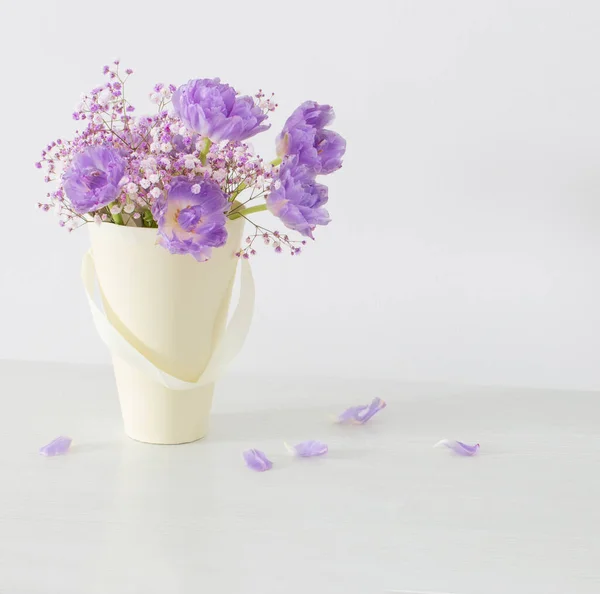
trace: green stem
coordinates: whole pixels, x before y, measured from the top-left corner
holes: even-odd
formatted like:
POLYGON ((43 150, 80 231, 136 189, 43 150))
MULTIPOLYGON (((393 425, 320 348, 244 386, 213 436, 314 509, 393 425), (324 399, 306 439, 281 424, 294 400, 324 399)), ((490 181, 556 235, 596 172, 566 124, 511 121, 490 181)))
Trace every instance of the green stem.
POLYGON ((278 157, 276 158, 269 163, 273 166, 276 166, 282 163, 282 158, 280 157, 278 157))
POLYGON ((262 204, 240 210, 238 210, 230 215, 229 217, 232 221, 243 216, 246 216, 250 214, 267 210, 267 204, 262 204))
POLYGON ((155 225, 154 220, 152 214, 150 210, 147 209, 142 212, 142 217, 143 225, 144 227, 153 228, 155 225))
MULTIPOLYGON (((124 224, 122 215, 120 213, 118 214, 113 214, 111 211, 111 216, 113 220, 114 223, 118 225, 122 225, 124 224)), ((118 204, 117 203, 117 202, 113 202, 108 206, 111 207, 118 204)), ((109 207, 109 211, 110 213, 110 209, 109 207)))
POLYGON ((211 140, 207 138, 206 137, 204 146, 199 156, 202 164, 204 167, 206 164, 206 158, 212 144, 211 140))
POLYGON ((229 199, 231 202, 235 201, 235 200, 240 193, 248 187, 246 183, 242 181, 242 183, 238 185, 236 189, 232 192, 229 199))

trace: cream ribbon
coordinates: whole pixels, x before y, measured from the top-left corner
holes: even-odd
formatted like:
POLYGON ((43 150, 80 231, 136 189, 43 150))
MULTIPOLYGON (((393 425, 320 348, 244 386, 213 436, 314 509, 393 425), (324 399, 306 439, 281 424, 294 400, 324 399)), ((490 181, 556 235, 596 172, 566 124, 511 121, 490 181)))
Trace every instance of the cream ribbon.
POLYGON ((100 303, 97 303, 94 294, 96 274, 92 253, 90 249, 83 257, 81 272, 82 278, 95 326, 102 340, 108 347, 112 355, 118 356, 157 382, 173 390, 189 390, 212 383, 221 376, 227 366, 241 350, 247 336, 253 315, 255 296, 255 287, 250 265, 246 260, 241 259, 241 283, 238 303, 226 329, 216 345, 205 369, 196 382, 189 382, 181 380, 160 369, 133 346, 109 321, 100 303))

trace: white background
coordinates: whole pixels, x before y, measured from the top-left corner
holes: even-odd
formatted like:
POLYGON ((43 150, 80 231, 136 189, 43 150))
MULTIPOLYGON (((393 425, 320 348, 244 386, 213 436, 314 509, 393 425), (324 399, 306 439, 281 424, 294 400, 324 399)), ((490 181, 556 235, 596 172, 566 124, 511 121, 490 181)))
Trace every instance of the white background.
POLYGON ((349 140, 345 168, 328 178, 332 224, 317 233, 317 242, 298 260, 265 252, 254 260, 258 291, 257 313, 249 342, 234 367, 240 372, 376 377, 578 388, 600 388, 600 284, 597 264, 600 256, 600 73, 600 6, 594 2, 473 1, 265 2, 83 2, 37 1, 27 3, 5 2, 0 10, 2 223, 1 233, 0 358, 105 363, 109 359, 92 326, 79 277, 79 263, 88 241, 85 229, 69 236, 34 206, 47 190, 34 164, 47 141, 71 134, 76 125, 69 117, 81 93, 102 82, 101 67, 117 55, 136 72, 131 85, 139 111, 150 108, 145 95, 155 81, 184 83, 188 78, 218 76, 244 93, 275 90, 281 108, 272 116, 273 129, 255 144, 265 157, 271 157, 273 138, 289 113, 304 99, 334 104, 338 116, 334 127, 349 140))

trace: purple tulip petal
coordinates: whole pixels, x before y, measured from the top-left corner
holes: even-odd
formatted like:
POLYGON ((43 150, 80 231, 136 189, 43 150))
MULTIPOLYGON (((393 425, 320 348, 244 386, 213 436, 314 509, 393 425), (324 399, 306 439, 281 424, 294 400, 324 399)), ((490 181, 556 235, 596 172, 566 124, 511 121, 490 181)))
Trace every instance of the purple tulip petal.
POLYGON ((339 415, 337 422, 342 424, 347 423, 351 423, 355 422, 359 415, 368 409, 368 405, 362 405, 349 408, 339 415))
POLYGON ((314 440, 304 441, 294 446, 286 444, 285 445, 288 450, 295 455, 301 457, 310 457, 323 455, 328 452, 328 446, 322 442, 314 440))
POLYGON ((456 453, 462 456, 472 456, 476 454, 480 448, 480 444, 471 445, 461 442, 457 440, 450 440, 444 439, 437 443, 434 447, 444 446, 456 453))
POLYGON ((243 452, 243 457, 248 467, 253 470, 260 472, 266 471, 271 469, 273 465, 272 463, 266 456, 262 451, 255 449, 251 449, 243 452))
POLYGON ((363 424, 370 420, 376 413, 386 407, 386 402, 377 397, 368 405, 364 405, 352 407, 348 409, 338 416, 337 422, 343 424, 363 424))
POLYGON ((71 444, 72 440, 70 437, 60 436, 55 439, 46 445, 40 448, 39 454, 46 456, 52 456, 61 455, 67 453, 71 444))

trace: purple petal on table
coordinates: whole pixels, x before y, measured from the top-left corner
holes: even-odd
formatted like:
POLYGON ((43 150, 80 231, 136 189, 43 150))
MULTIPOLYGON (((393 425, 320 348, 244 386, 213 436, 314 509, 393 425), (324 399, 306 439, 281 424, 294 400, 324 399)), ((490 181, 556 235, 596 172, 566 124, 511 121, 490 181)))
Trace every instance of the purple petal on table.
POLYGON ((369 404, 366 413, 359 415, 359 423, 362 424, 366 423, 369 420, 378 412, 387 406, 385 401, 377 397, 369 404))
POLYGON ((55 439, 46 445, 40 448, 39 454, 46 456, 53 456, 65 454, 69 450, 72 440, 70 437, 60 436, 55 439))
POLYGON ((339 415, 337 422, 342 424, 347 423, 352 423, 356 421, 360 414, 368 409, 368 405, 362 405, 349 408, 339 415))
POLYGON ((273 465, 271 461, 270 461, 262 451, 255 449, 251 449, 243 452, 243 457, 248 467, 253 470, 261 472, 271 469, 273 465))
POLYGON ((286 448, 292 453, 297 456, 304 457, 310 457, 323 455, 328 452, 328 446, 322 442, 314 440, 308 440, 310 441, 305 441, 292 446, 285 444, 286 448))
POLYGON ((434 447, 444 446, 456 453, 463 456, 472 456, 476 454, 480 448, 480 444, 471 445, 461 442, 457 440, 450 440, 444 439, 437 443, 434 447))
POLYGON ((363 424, 370 420, 376 413, 386 407, 386 402, 377 397, 368 405, 364 405, 352 407, 343 412, 337 419, 338 423, 345 424, 363 424))

